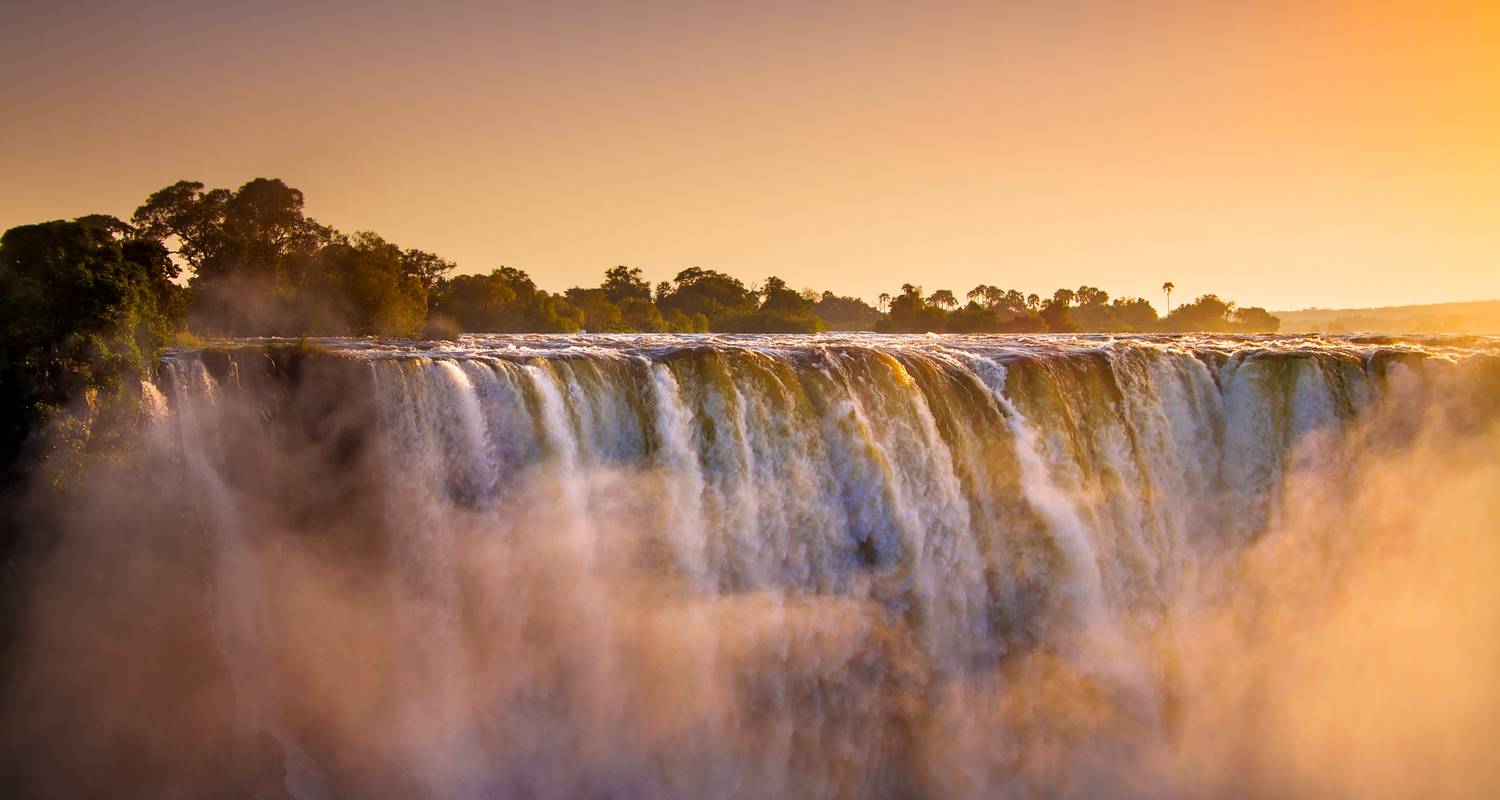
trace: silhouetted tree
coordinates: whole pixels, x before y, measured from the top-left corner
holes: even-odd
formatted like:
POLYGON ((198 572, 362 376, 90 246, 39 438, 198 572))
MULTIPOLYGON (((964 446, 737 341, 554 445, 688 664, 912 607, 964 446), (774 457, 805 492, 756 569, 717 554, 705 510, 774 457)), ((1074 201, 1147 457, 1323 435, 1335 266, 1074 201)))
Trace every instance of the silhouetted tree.
POLYGON ((1257 333, 1275 333, 1280 329, 1281 319, 1271 314, 1265 309, 1261 307, 1246 307, 1235 309, 1230 316, 1233 328, 1239 331, 1257 333))
POLYGON ((717 271, 693 267, 679 272, 669 290, 656 301, 665 315, 678 310, 688 317, 700 314, 708 320, 711 326, 715 326, 717 320, 732 311, 743 312, 753 309, 755 297, 739 280, 717 271))
POLYGON ((813 304, 813 311, 823 322, 828 330, 873 330, 881 315, 879 311, 861 299, 854 297, 836 296, 832 291, 824 291, 818 301, 813 304))
POLYGON ((945 310, 952 310, 958 306, 958 302, 951 290, 945 289, 941 289, 933 292, 928 298, 929 303, 945 310))
POLYGON ((714 329, 729 332, 760 333, 812 333, 823 329, 823 322, 813 313, 812 304, 806 297, 788 288, 786 282, 775 275, 767 278, 759 292, 763 300, 758 308, 741 306, 729 310, 722 314, 714 324, 714 329))
POLYGON ((1162 325, 1165 330, 1182 332, 1222 332, 1231 329, 1230 315, 1234 308, 1233 303, 1222 300, 1215 295, 1209 294, 1201 296, 1192 302, 1177 307, 1163 319, 1162 325))
POLYGON ((601 287, 608 299, 615 304, 620 304, 629 299, 635 299, 647 302, 653 301, 650 285, 642 277, 642 270, 638 268, 629 268, 622 265, 611 268, 605 272, 605 279, 601 287))
POLYGON ((945 330, 946 316, 943 310, 932 305, 923 297, 921 288, 910 283, 902 285, 902 292, 891 301, 887 329, 896 332, 940 332, 945 330))
POLYGON ((523 270, 500 266, 487 275, 463 275, 448 280, 441 287, 434 304, 437 312, 454 321, 465 331, 502 333, 507 332, 529 332, 550 333, 573 332, 580 330, 584 323, 584 314, 561 298, 540 290, 523 270))
POLYGON ((1144 332, 1154 330, 1159 322, 1157 313, 1148 301, 1140 298, 1115 298, 1110 306, 1114 322, 1114 330, 1125 332, 1144 332))
POLYGON ((1074 294, 1069 290, 1061 289, 1056 291, 1053 297, 1044 303, 1040 313, 1048 332, 1061 333, 1078 331, 1077 325, 1072 320, 1069 307, 1069 301, 1074 294))

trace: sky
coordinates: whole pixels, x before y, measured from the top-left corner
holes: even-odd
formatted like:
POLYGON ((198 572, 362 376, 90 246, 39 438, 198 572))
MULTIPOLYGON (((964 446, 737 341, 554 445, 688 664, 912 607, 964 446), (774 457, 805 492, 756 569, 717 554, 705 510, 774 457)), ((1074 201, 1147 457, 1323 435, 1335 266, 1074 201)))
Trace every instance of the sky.
POLYGON ((961 294, 980 282, 1037 293, 1086 284, 1160 303, 1162 282, 1173 281, 1176 302, 1209 292, 1265 308, 1344 307, 1500 298, 1500 2, 1341 0, 1210 2, 1063 0, 1048 3, 766 2, 212 3, 0 0, 0 227, 101 212, 126 217, 150 192, 183 178, 232 189, 255 177, 279 177, 306 193, 308 214, 345 231, 365 230, 456 260, 462 273, 519 266, 550 290, 597 283, 610 265, 640 266, 653 282, 690 266, 720 269, 752 283, 775 273, 791 284, 874 298, 907 282, 961 294))

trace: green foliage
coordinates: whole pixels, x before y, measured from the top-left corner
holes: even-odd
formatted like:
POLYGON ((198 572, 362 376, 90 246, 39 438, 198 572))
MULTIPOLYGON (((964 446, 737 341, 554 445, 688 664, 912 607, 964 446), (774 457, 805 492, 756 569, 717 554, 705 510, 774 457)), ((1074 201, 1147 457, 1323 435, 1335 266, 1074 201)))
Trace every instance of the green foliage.
POLYGON ((951 293, 940 290, 924 297, 919 287, 907 283, 899 295, 890 300, 889 316, 876 322, 876 329, 895 332, 939 332, 968 333, 1021 332, 1147 332, 1160 331, 1275 332, 1281 321, 1260 307, 1239 309, 1213 295, 1205 295, 1192 303, 1177 307, 1167 318, 1159 318, 1151 304, 1143 298, 1110 298, 1106 291, 1087 285, 1075 289, 1058 289, 1047 300, 986 284, 977 285, 965 295, 969 302, 959 309, 946 307, 957 302, 951 293))
POLYGON ((881 316, 879 311, 860 298, 835 295, 832 291, 824 291, 821 296, 812 306, 813 311, 823 322, 828 330, 872 330, 881 316))
POLYGON ((714 329, 729 332, 760 333, 814 333, 825 329, 824 323, 814 312, 812 302, 801 294, 790 289, 784 281, 777 276, 768 277, 759 293, 762 299, 758 308, 752 304, 731 310, 720 317, 714 329))
POLYGON ((499 333, 512 332, 562 333, 579 331, 585 324, 584 313, 562 298, 539 289, 523 270, 501 266, 487 275, 465 275, 441 281, 435 294, 434 311, 455 321, 462 330, 499 333))
POLYGON ((446 277, 456 265, 432 253, 399 247, 368 231, 346 236, 305 215, 303 193, 277 179, 256 178, 232 191, 183 180, 151 194, 132 216, 133 226, 107 216, 84 217, 71 224, 114 243, 122 259, 146 271, 156 314, 167 319, 187 319, 198 333, 241 335, 358 335, 455 337, 462 331, 489 332, 804 332, 871 329, 904 332, 1152 331, 1156 330, 1275 331, 1280 321, 1260 308, 1239 309, 1209 294, 1161 319, 1143 298, 1115 298, 1093 286, 1059 290, 1044 302, 1040 296, 981 283, 966 294, 967 305, 946 288, 924 296, 920 287, 908 283, 896 297, 882 294, 880 310, 857 298, 807 290, 798 293, 774 275, 756 290, 724 272, 692 266, 652 288, 639 267, 609 267, 598 287, 575 287, 560 295, 541 290, 524 271, 503 266, 485 275, 446 277))
POLYGON ((904 284, 900 295, 892 299, 887 324, 883 327, 893 332, 908 332, 913 333, 946 331, 947 314, 940 308, 930 303, 928 299, 923 297, 921 287, 910 284, 904 284))
POLYGON ((1070 308, 1069 301, 1073 295, 1071 291, 1063 289, 1056 292, 1052 299, 1045 301, 1040 312, 1040 316, 1046 326, 1046 331, 1057 333, 1076 332, 1079 328, 1072 318, 1070 308))
POLYGON ((650 303, 653 299, 650 285, 642 277, 642 270, 638 268, 629 268, 622 265, 608 269, 605 274, 605 279, 600 287, 608 299, 619 306, 631 300, 650 303))
POLYGON ((324 306, 314 306, 304 300, 302 319, 308 321, 303 330, 322 333, 349 333, 401 337, 416 336, 422 329, 426 319, 428 289, 423 271, 428 254, 417 251, 403 251, 371 232, 361 232, 347 239, 341 238, 323 247, 317 254, 304 280, 305 297, 327 297, 324 306))
POLYGON ((950 311, 955 310, 958 306, 958 302, 951 290, 945 289, 935 290, 926 300, 931 305, 950 311))
POLYGON ((1212 294, 1202 295, 1192 302, 1177 306, 1162 322, 1165 330, 1189 332, 1191 331, 1220 332, 1231 330, 1232 326, 1230 315, 1234 307, 1233 303, 1225 301, 1212 294))
POLYGON ((1276 333, 1280 328, 1281 320, 1261 307, 1247 307, 1235 309, 1232 313, 1231 320, 1234 329, 1239 331, 1257 333, 1276 333))
POLYGON ((667 331, 671 329, 670 324, 649 296, 644 299, 635 296, 623 298, 619 303, 622 319, 626 330, 646 333, 667 331))
POLYGON ((625 322, 619 305, 612 301, 604 289, 585 289, 576 287, 565 292, 566 300, 583 315, 582 329, 591 332, 626 332, 632 330, 625 322))
POLYGON ((132 217, 143 236, 169 248, 191 271, 193 292, 189 321, 196 330, 235 335, 358 334, 410 336, 422 330, 427 311, 427 295, 454 265, 438 256, 418 250, 401 250, 371 232, 345 236, 303 214, 304 194, 279 180, 256 178, 232 192, 226 189, 207 190, 200 182, 181 181, 152 194, 132 217))
MULTIPOLYGON (((22 447, 29 439, 46 448, 47 481, 57 487, 98 453, 109 453, 138 410, 137 383, 165 343, 197 347, 210 335, 369 335, 455 339, 463 332, 681 332, 811 333, 830 329, 970 333, 1061 331, 1276 331, 1281 321, 1259 307, 1241 308, 1210 294, 1172 310, 1164 320, 1144 298, 1115 298, 1092 286, 1058 290, 1049 299, 987 284, 976 286, 961 300, 946 288, 924 295, 919 285, 906 284, 896 297, 882 293, 878 310, 859 298, 792 288, 773 275, 756 290, 720 271, 693 266, 652 287, 639 267, 609 267, 598 287, 574 287, 561 296, 541 289, 524 270, 501 266, 486 274, 448 277, 456 265, 432 253, 400 247, 369 231, 345 235, 305 215, 303 193, 277 179, 256 178, 233 190, 182 180, 150 195, 127 223, 105 214, 17 227, 0 236, 0 471, 0 485, 14 479, 22 447), (35 434, 45 425, 51 431, 43 443, 35 434)), ((269 349, 270 356, 292 363, 317 349, 301 339, 269 349)), ((1173 283, 1162 285, 1170 301, 1173 283)))
POLYGON ((754 308, 755 297, 739 280, 720 272, 693 267, 679 272, 670 288, 664 293, 660 292, 656 302, 665 315, 678 310, 689 319, 699 314, 707 320, 714 330, 720 329, 718 322, 731 313, 741 314, 754 308))
POLYGON ((319 250, 336 237, 332 230, 303 215, 303 194, 279 180, 258 178, 231 192, 225 189, 205 190, 202 183, 181 181, 152 194, 131 218, 144 236, 171 247, 192 271, 194 295, 189 322, 197 329, 234 334, 290 334, 307 327, 296 301, 319 250))
POLYGON ((1145 332, 1155 330, 1159 324, 1159 318, 1153 306, 1143 298, 1116 298, 1111 304, 1113 330, 1128 332, 1145 332))
POLYGON ((0 237, 0 427, 0 458, 12 465, 26 439, 60 412, 73 418, 56 420, 62 436, 53 444, 60 449, 77 451, 104 446, 104 439, 94 437, 94 419, 132 409, 139 377, 149 374, 152 360, 177 327, 179 289, 170 282, 176 272, 161 245, 134 237, 132 229, 118 220, 97 215, 73 221, 58 221, 15 227, 0 237))

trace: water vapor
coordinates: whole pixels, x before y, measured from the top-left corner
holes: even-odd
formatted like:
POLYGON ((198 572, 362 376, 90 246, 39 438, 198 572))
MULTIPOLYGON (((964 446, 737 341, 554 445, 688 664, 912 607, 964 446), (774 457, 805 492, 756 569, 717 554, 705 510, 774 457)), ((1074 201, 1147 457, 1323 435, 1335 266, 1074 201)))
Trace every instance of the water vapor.
POLYGON ((131 462, 98 471, 78 504, 43 511, 65 536, 33 575, 0 696, 0 776, 14 795, 573 797, 1488 797, 1500 792, 1491 744, 1500 733, 1500 459, 1500 365, 1488 340, 1055 339, 508 337, 442 350, 336 342, 327 354, 173 353, 165 364, 162 405, 131 462))

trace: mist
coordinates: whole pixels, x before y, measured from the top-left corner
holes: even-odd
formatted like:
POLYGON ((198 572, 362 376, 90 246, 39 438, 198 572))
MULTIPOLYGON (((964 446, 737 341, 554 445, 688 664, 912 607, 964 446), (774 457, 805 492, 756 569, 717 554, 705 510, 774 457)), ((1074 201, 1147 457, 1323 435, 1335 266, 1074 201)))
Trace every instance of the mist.
POLYGON ((35 509, 37 523, 61 532, 45 562, 28 575, 0 707, 0 784, 22 796, 270 796, 1489 797, 1500 792, 1491 743, 1500 732, 1500 495, 1495 356, 1462 343, 1280 347, 1242 339, 1120 343, 1055 339, 1008 345, 888 338, 848 344, 580 340, 569 343, 417 351, 347 344, 323 353, 270 357, 257 350, 169 354, 159 383, 165 398, 129 460, 97 469, 75 503, 35 509))

